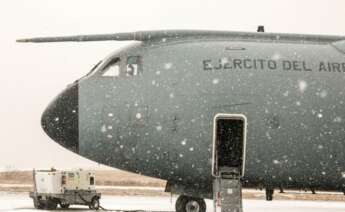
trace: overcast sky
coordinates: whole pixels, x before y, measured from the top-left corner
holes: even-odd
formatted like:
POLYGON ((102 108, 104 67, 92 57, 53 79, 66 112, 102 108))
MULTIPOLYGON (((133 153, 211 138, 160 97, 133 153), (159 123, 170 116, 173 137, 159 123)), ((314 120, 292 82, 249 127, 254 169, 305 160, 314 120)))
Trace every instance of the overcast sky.
POLYGON ((85 74, 98 61, 114 50, 131 42, 66 43, 52 44, 19 44, 14 41, 18 38, 36 36, 105 33, 160 29, 204 29, 242 31, 255 31, 258 25, 265 25, 267 31, 276 32, 345 35, 345 0, 262 0, 258 1, 250 0, 177 0, 169 1, 157 0, 117 1, 58 0, 54 1, 42 0, 0 0, 0 66, 1 70, 0 85, 1 100, 0 105, 0 169, 8 167, 19 169, 59 167, 68 168, 95 166, 96 165, 64 149, 50 140, 44 133, 40 126, 41 113, 52 99, 68 84, 85 74))

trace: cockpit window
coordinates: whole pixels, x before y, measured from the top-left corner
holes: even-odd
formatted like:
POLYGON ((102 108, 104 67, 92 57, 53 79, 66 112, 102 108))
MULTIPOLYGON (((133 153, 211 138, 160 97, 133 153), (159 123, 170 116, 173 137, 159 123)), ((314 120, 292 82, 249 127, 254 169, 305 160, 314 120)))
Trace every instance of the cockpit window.
POLYGON ((130 77, 140 75, 142 72, 142 66, 141 57, 139 56, 128 56, 127 59, 126 64, 122 63, 120 58, 114 58, 112 59, 103 67, 101 76, 106 77, 130 77))
POLYGON ((129 56, 127 59, 126 72, 126 76, 134 76, 138 75, 142 73, 142 68, 141 57, 139 56, 129 56))
POLYGON ((102 76, 107 77, 116 77, 120 76, 120 58, 114 58, 103 68, 103 72, 102 76))

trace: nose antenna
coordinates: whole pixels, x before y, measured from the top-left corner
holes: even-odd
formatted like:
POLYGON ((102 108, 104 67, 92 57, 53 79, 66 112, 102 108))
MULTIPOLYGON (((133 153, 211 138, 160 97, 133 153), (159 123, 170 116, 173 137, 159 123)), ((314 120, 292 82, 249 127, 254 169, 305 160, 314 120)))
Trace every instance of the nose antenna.
POLYGON ((41 37, 22 39, 18 39, 17 42, 30 42, 35 43, 58 42, 76 42, 99 41, 147 41, 168 38, 176 39, 180 38, 191 37, 197 38, 214 37, 219 37, 228 38, 242 36, 254 36, 256 35, 244 32, 222 31, 195 30, 158 30, 156 31, 142 31, 121 33, 107 34, 83 35, 66 36, 50 37, 41 37))
POLYGON ((134 32, 130 33, 125 33, 105 34, 85 35, 66 36, 48 37, 39 37, 33 38, 19 39, 15 41, 18 42, 25 43, 29 42, 34 43, 57 42, 76 42, 97 41, 111 41, 111 40, 115 41, 119 41, 136 40, 140 38, 140 34, 135 33, 137 32, 134 32), (138 38, 135 37, 138 36, 138 38))
POLYGON ((58 42, 76 42, 99 41, 153 41, 169 39, 173 40, 187 38, 199 39, 208 38, 222 38, 238 40, 267 40, 271 41, 276 39, 297 42, 305 42, 330 43, 338 41, 345 40, 345 37, 341 36, 312 35, 279 33, 261 33, 266 31, 265 30, 264 26, 258 26, 257 32, 247 32, 225 31, 192 30, 168 30, 146 31, 129 32, 109 34, 82 35, 49 37, 41 37, 22 39, 18 39, 17 42, 31 42, 35 43, 58 42))

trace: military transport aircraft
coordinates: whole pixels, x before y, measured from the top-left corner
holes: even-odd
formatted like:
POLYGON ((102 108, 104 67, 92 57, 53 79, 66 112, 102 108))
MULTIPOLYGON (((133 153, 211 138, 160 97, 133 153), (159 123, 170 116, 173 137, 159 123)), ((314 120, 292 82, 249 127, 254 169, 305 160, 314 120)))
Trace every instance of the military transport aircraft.
POLYGON ((204 198, 212 198, 212 177, 220 166, 238 166, 242 171, 244 187, 265 187, 268 201, 272 199, 273 189, 278 188, 323 190, 345 192, 345 37, 331 36, 253 32, 207 31, 191 30, 167 30, 163 31, 145 31, 126 33, 37 38, 17 40, 21 42, 115 41, 137 41, 131 45, 115 52, 101 61, 86 75, 69 86, 51 102, 42 115, 42 127, 53 140, 80 155, 97 162, 124 170, 166 180, 166 191, 181 195, 176 204, 177 212, 205 211, 204 198))

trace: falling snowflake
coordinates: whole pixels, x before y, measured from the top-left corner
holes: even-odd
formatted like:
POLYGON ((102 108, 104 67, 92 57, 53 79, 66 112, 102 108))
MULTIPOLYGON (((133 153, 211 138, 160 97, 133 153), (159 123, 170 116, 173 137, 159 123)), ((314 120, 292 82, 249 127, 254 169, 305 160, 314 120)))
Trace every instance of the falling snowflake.
POLYGON ((113 117, 113 113, 109 113, 108 115, 109 117, 113 117))
POLYGON ((214 84, 218 84, 219 83, 219 79, 216 78, 212 80, 213 85, 214 84))
POLYGON ((189 151, 194 151, 194 149, 195 148, 191 147, 190 146, 189 151))
POLYGON ((273 60, 277 60, 281 59, 281 55, 278 53, 274 53, 276 54, 272 55, 271 59, 273 60))
POLYGON ((165 63, 164 66, 165 69, 170 69, 171 68, 173 64, 169 62, 170 63, 165 63))
POLYGON ((182 145, 185 146, 187 141, 187 139, 183 139, 181 142, 182 145))
POLYGON ((221 64, 224 65, 229 62, 228 58, 224 57, 221 59, 221 64))
POLYGON ((272 138, 269 132, 265 131, 267 132, 265 133, 268 140, 271 140, 272 138))
POLYGON ((327 97, 327 93, 328 94, 326 90, 324 90, 320 92, 320 97, 323 98, 327 97))
POLYGON ((298 83, 299 88, 300 92, 304 93, 303 92, 307 89, 307 82, 303 80, 300 80, 298 83))
POLYGON ((342 122, 342 118, 341 117, 337 117, 332 121, 336 123, 341 123, 342 122))
POLYGON ((59 117, 57 117, 54 119, 57 123, 59 121, 59 117))
POLYGON ((142 117, 141 113, 137 113, 136 116, 137 119, 141 119, 142 117))
POLYGON ((104 132, 102 133, 106 132, 106 126, 104 124, 101 128, 101 132, 104 132))
POLYGON ((322 118, 323 116, 323 114, 322 113, 318 113, 317 116, 318 118, 322 118))
POLYGON ((273 160, 274 165, 275 164, 278 164, 281 163, 277 160, 273 160))
POLYGON ((156 127, 157 132, 158 131, 161 131, 162 129, 162 125, 161 127, 160 125, 156 127))
POLYGON ((282 94, 286 97, 289 95, 289 91, 286 91, 282 94))

